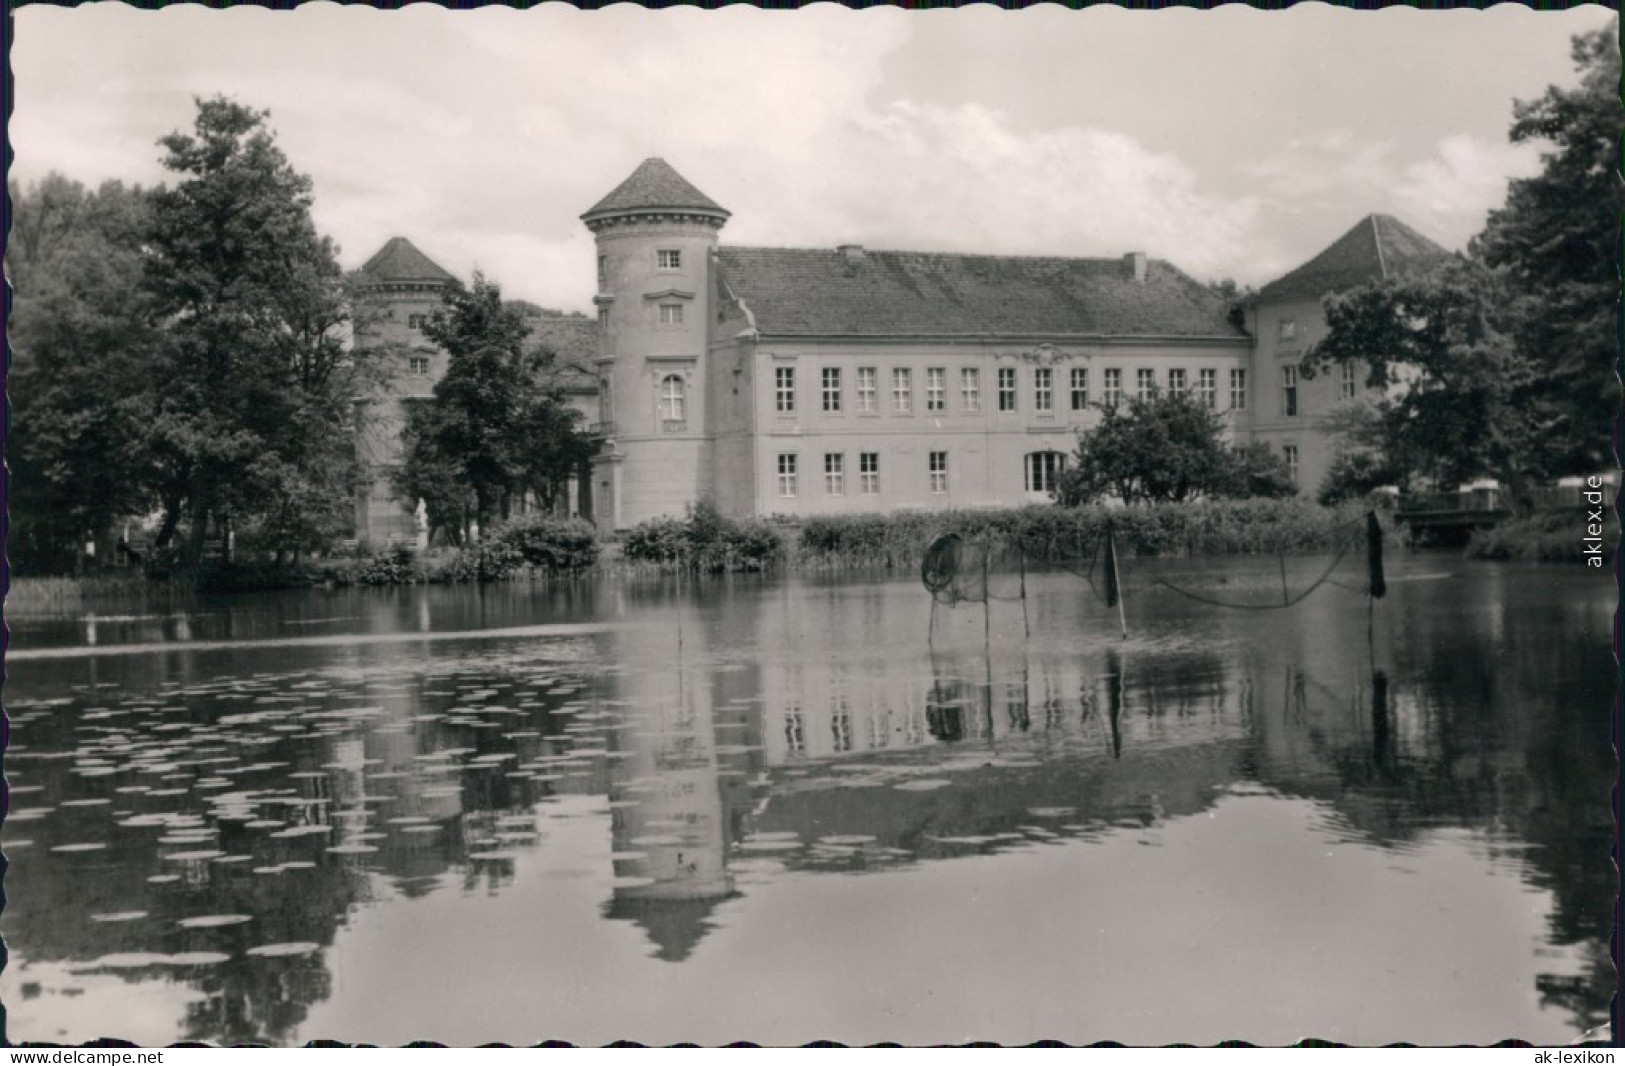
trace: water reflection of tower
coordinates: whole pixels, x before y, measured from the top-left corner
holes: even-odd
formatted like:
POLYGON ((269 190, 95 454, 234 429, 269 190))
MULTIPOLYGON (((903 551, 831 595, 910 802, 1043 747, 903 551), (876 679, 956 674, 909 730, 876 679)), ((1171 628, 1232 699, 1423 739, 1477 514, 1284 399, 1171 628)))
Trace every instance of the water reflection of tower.
POLYGON ((617 660, 637 667, 616 674, 612 687, 623 716, 610 741, 620 755, 612 761, 609 791, 616 879, 607 915, 641 924, 656 945, 658 957, 674 962, 686 958, 710 928, 709 916, 718 902, 734 893, 727 865, 728 827, 720 778, 724 768, 718 752, 715 665, 695 605, 681 602, 651 612, 661 624, 630 628, 617 635, 617 660))

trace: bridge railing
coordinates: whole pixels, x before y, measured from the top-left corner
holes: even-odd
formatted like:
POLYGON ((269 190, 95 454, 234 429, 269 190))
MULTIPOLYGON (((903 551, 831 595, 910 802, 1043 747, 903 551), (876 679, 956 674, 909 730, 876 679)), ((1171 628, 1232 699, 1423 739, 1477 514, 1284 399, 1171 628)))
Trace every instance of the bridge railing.
POLYGON ((1501 510, 1504 506, 1499 489, 1473 489, 1453 492, 1409 494, 1398 498, 1397 515, 1404 516, 1422 514, 1452 512, 1491 512, 1501 510))

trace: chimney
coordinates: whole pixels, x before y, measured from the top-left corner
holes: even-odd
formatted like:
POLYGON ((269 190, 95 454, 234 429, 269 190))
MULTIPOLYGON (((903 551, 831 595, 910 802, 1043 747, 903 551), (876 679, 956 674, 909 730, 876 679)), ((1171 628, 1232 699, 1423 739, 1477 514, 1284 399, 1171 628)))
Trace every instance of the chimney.
POLYGON ((862 244, 844 244, 837 247, 837 251, 849 265, 857 265, 863 263, 867 257, 862 244))
POLYGON ((1131 252, 1124 256, 1124 264, 1133 280, 1139 283, 1145 283, 1147 272, 1147 255, 1142 252, 1131 252))

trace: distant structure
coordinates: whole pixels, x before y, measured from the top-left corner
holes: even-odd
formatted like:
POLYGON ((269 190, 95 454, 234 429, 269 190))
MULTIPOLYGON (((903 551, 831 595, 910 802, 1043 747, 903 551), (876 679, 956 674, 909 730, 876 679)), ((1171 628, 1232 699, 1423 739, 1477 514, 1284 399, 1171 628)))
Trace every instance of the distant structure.
MULTIPOLYGON (((457 279, 402 236, 392 238, 359 270, 372 300, 369 318, 357 324, 356 344, 390 349, 383 388, 364 408, 357 448, 368 478, 355 499, 356 539, 374 544, 414 540, 417 532, 416 501, 396 500, 391 480, 402 459, 401 439, 409 406, 432 399, 434 386, 446 372, 448 356, 425 337, 421 329, 457 279)), ((529 344, 553 353, 555 381, 587 419, 597 417, 597 379, 592 365, 598 350, 596 323, 584 316, 528 316, 529 344)), ((571 484, 566 503, 570 513, 592 518, 590 473, 583 469, 571 484)))
POLYGON ((1366 393, 1367 367, 1348 364, 1312 380, 1300 380, 1298 367, 1304 353, 1327 334, 1322 302, 1326 295, 1357 287, 1368 282, 1427 271, 1452 256, 1446 250, 1390 215, 1370 214, 1317 256, 1261 289, 1247 315, 1247 327, 1253 338, 1255 379, 1264 385, 1253 408, 1252 438, 1284 453, 1303 492, 1314 492, 1336 457, 1337 440, 1318 426, 1327 411, 1366 393))
MULTIPOLYGON (((1297 361, 1325 332, 1322 297, 1365 282, 1429 268, 1451 254, 1390 215, 1369 215, 1313 259, 1264 287, 1240 324, 1220 297, 1172 264, 1135 251, 1113 258, 1029 257, 877 250, 850 243, 823 249, 736 247, 718 243, 731 214, 661 159, 650 158, 580 217, 596 240, 596 318, 533 318, 537 339, 555 351, 599 449, 571 494, 571 509, 609 528, 626 528, 710 498, 728 515, 809 515, 1002 506, 1047 500, 1075 448, 1077 431, 1099 421, 1099 407, 1161 390, 1190 393, 1225 417, 1234 442, 1263 441, 1283 455, 1300 490, 1312 494, 1335 458, 1336 440, 1321 424, 1327 411, 1366 392, 1363 367, 1300 381, 1297 361)), ((358 536, 372 540, 411 533, 411 508, 388 494, 388 470, 398 462, 402 405, 429 395, 445 360, 417 330, 452 278, 403 238, 394 238, 363 268, 392 312, 376 333, 405 351, 393 399, 382 401, 363 449, 377 475, 357 511, 358 536)))
POLYGON ((1314 491, 1334 457, 1335 442, 1318 424, 1328 408, 1365 390, 1360 368, 1309 383, 1297 381, 1296 361, 1325 330, 1319 299, 1328 292, 1433 264, 1449 253, 1391 217, 1373 214, 1307 264, 1266 287, 1242 329, 1219 297, 1171 264, 1134 251, 1117 258, 1046 258, 869 250, 851 243, 831 249, 751 248, 717 244, 730 213, 659 159, 648 159, 582 218, 597 240, 601 443, 593 475, 602 520, 619 529, 711 497, 725 513, 788 516, 1009 505, 1047 500, 1075 445, 1077 431, 1098 421, 1098 407, 1157 390, 1188 392, 1227 416, 1233 440, 1264 440, 1282 453, 1303 491, 1314 491))

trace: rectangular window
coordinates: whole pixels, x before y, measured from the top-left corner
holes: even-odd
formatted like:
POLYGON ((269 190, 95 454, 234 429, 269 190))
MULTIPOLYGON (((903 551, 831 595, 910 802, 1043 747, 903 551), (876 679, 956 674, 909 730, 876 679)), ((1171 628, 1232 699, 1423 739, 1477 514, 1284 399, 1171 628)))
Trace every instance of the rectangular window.
POLYGON ((417 330, 421 330, 425 324, 427 316, 423 314, 412 314, 408 316, 408 325, 410 329, 417 330))
POLYGON ((1170 368, 1168 372, 1168 391, 1174 395, 1182 395, 1186 392, 1187 382, 1186 371, 1182 368, 1170 368))
POLYGON ((826 453, 824 457, 825 481, 826 493, 830 495, 844 495, 844 453, 826 453))
POLYGON ((1026 492, 1054 492, 1060 474, 1065 468, 1066 457, 1062 452, 1048 451, 1029 453, 1025 458, 1026 492))
POLYGON ((1077 367, 1070 370, 1070 408, 1074 411, 1082 411, 1088 407, 1089 397, 1088 368, 1077 367))
POLYGON ((607 281, 607 256, 600 254, 597 258, 597 278, 600 291, 602 291, 607 281))
POLYGON ((1293 485, 1298 485, 1299 469, 1299 454, 1297 445, 1283 445, 1283 453, 1288 470, 1289 477, 1293 485))
POLYGON ((1040 367, 1034 369, 1034 401, 1035 411, 1046 413, 1053 411, 1053 368, 1040 367))
POLYGON ((684 309, 682 304, 660 304, 659 309, 659 321, 661 325, 681 325, 684 320, 683 313, 684 309))
POLYGON ((1215 368, 1204 368, 1199 371, 1199 380, 1197 392, 1199 401, 1207 408, 1212 409, 1216 408, 1216 385, 1217 377, 1215 368))
POLYGON ((779 497, 797 497, 798 491, 797 462, 798 456, 793 453, 780 453, 777 458, 779 497))
POLYGON ((1140 401, 1149 401, 1156 391, 1155 372, 1153 368, 1139 368, 1136 375, 1137 385, 1137 396, 1140 401))
POLYGON ((1115 407, 1120 403, 1122 390, 1122 370, 1118 368, 1108 368, 1104 370, 1103 402, 1106 406, 1115 407))
POLYGON ((1241 367, 1230 370, 1230 406, 1232 410, 1247 410, 1247 371, 1241 367))
POLYGON ((681 268, 681 251, 673 249, 662 249, 657 251, 657 267, 661 270, 676 270, 681 268))
POLYGON ((426 357, 410 357, 409 364, 410 373, 414 376, 428 376, 430 372, 430 359, 426 357))
POLYGON ((931 412, 940 412, 946 410, 946 372, 944 368, 927 368, 927 410, 931 412))
POLYGON ((893 408, 895 412, 906 413, 912 411, 912 377, 911 368, 893 368, 892 383, 893 408))
POLYGON ((1003 411, 1016 411, 1016 389, 1017 373, 1015 368, 998 368, 998 410, 1003 411))
POLYGON ((1284 417, 1292 418, 1298 415, 1298 374, 1296 366, 1286 366, 1281 368, 1282 391, 1281 412, 1284 417))
POLYGON ((946 451, 931 451, 928 457, 928 466, 930 478, 930 491, 934 494, 945 494, 948 490, 948 455, 946 451))
POLYGON ((962 407, 965 411, 971 412, 980 411, 980 383, 979 368, 961 368, 961 385, 962 407))
POLYGON ((775 401, 776 411, 780 413, 791 413, 795 411, 795 369, 791 367, 776 367, 775 372, 775 401))
POLYGON ((1294 341, 1297 337, 1297 324, 1295 320, 1291 319, 1281 319, 1278 325, 1278 336, 1280 341, 1294 341))
POLYGON ((672 374, 664 377, 661 383, 661 417, 665 428, 669 430, 679 430, 686 429, 685 421, 686 393, 684 380, 680 375, 672 374))
POLYGON ((1352 362, 1346 362, 1341 365, 1340 390, 1340 399, 1353 399, 1357 393, 1356 368, 1352 362))
POLYGON ((839 413, 842 409, 841 372, 839 368, 826 367, 822 369, 822 406, 824 411, 830 413, 839 413))
POLYGON ((606 329, 609 323, 609 311, 605 309, 598 310, 597 319, 600 329, 606 329))
POLYGON ((864 412, 873 412, 877 410, 877 369, 872 367, 859 367, 857 371, 857 410, 864 412))
POLYGON ((877 495, 879 491, 879 453, 860 453, 860 492, 864 495, 877 495))

